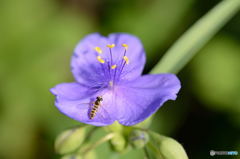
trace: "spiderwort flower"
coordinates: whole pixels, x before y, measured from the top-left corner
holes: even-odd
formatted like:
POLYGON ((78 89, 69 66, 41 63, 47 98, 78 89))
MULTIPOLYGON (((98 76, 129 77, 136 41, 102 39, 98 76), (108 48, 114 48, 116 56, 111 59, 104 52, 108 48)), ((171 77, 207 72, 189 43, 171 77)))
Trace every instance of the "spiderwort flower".
POLYGON ((99 126, 109 125, 116 121, 123 125, 129 126, 134 125, 144 120, 156 111, 162 104, 168 100, 175 100, 180 87, 180 83, 177 77, 173 74, 165 74, 145 75, 141 76, 145 63, 145 53, 142 45, 139 39, 133 35, 125 34, 110 34, 107 38, 97 33, 86 36, 76 47, 72 57, 71 66, 73 75, 76 80, 74 83, 66 83, 60 84, 51 89, 51 91, 56 97, 55 104, 62 113, 74 119, 84 123, 99 126))

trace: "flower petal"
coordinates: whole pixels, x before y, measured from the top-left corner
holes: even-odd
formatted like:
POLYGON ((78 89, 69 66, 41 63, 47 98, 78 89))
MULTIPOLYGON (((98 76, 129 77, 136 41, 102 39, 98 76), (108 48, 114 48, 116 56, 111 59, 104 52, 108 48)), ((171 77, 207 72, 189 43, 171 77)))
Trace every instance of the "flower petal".
POLYGON ((75 48, 73 57, 71 62, 72 72, 76 80, 80 83, 86 84, 90 86, 99 87, 104 84, 104 81, 108 81, 111 77, 111 73, 109 74, 110 65, 116 65, 117 74, 121 74, 121 78, 128 79, 128 80, 136 78, 141 75, 145 62, 145 54, 144 50, 140 41, 137 37, 127 34, 110 34, 109 37, 104 37, 97 33, 95 33, 87 36, 82 40, 79 43, 75 48), (121 65, 122 67, 124 62, 123 57, 125 54, 129 60, 129 64, 125 65, 121 72, 121 65), (107 47, 108 44, 115 44, 115 48, 111 48, 111 54, 110 52, 110 48, 107 47), (124 54, 125 49, 121 44, 127 44, 128 48, 124 54), (99 56, 105 61, 99 62, 102 60, 97 60, 97 56, 99 56), (99 54, 97 50, 96 52, 96 47, 98 47, 98 51, 100 48, 101 50, 99 54))
MULTIPOLYGON (((97 58, 98 54, 94 49, 95 47, 99 47, 103 49, 105 48, 108 43, 106 38, 97 33, 87 35, 84 39, 79 42, 74 51, 71 62, 71 66, 73 75, 75 78, 79 83, 83 83, 87 85, 96 87, 101 85, 103 82, 107 77, 105 77, 105 67, 102 67, 106 64, 103 64, 97 61, 97 58), (96 84, 97 86, 94 85, 96 84)), ((105 50, 102 51, 105 52, 105 50)))
POLYGON ((70 117, 83 123, 99 126, 109 125, 113 123, 116 119, 115 115, 111 113, 113 112, 111 106, 112 101, 111 94, 107 92, 103 94, 103 91, 99 92, 97 92, 93 90, 88 87, 81 85, 77 83, 63 83, 65 84, 60 84, 50 90, 56 97, 55 104, 58 109, 64 114, 70 117), (92 109, 93 105, 93 103, 96 99, 96 97, 101 95, 104 94, 104 100, 102 104, 105 106, 100 106, 98 111, 93 119, 90 119, 89 114, 92 109))
POLYGON ((176 76, 172 74, 160 74, 158 75, 147 75, 140 77, 133 81, 121 84, 118 89, 119 89, 116 96, 116 106, 118 110, 119 114, 118 119, 119 123, 129 126, 130 125, 134 125, 144 120, 152 114, 157 111, 157 109, 161 106, 168 100, 175 100, 177 96, 176 95, 180 89, 180 82, 176 76))
POLYGON ((112 51, 114 55, 113 55, 116 60, 118 61, 122 61, 125 49, 122 45, 125 44, 127 44, 126 56, 127 56, 129 60, 129 64, 127 64, 125 65, 121 75, 122 79, 126 79, 129 80, 134 79, 140 76, 141 75, 146 61, 145 52, 142 44, 140 40, 135 36, 129 34, 121 33, 114 33, 116 34, 111 34, 109 35, 109 39, 110 43, 114 43, 117 47, 114 47, 112 51))

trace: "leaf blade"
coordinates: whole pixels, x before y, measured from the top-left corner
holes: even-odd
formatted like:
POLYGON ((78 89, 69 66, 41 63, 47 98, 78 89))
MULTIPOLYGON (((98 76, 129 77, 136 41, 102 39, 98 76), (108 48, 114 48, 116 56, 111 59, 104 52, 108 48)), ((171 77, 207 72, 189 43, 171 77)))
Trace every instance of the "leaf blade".
POLYGON ((165 54, 162 59, 158 62, 152 70, 151 73, 164 73, 168 72, 173 73, 178 73, 192 58, 218 31, 237 13, 240 8, 240 0, 225 0, 221 2, 211 10, 203 17, 194 24, 188 31, 184 33, 182 37, 178 40, 173 45, 165 54))

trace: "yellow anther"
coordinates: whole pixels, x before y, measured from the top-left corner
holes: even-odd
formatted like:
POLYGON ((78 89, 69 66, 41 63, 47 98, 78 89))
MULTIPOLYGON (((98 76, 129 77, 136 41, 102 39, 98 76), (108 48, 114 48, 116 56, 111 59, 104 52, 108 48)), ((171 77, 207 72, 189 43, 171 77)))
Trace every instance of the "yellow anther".
POLYGON ((127 56, 123 56, 124 61, 125 59, 126 64, 129 64, 129 60, 127 56))
POLYGON ((100 55, 102 52, 102 51, 100 47, 95 47, 95 51, 99 53, 100 55))
POLYGON ((117 66, 118 65, 113 65, 112 64, 111 69, 115 69, 117 66))
POLYGON ((114 48, 115 46, 115 44, 108 44, 107 47, 110 48, 114 48))
POLYGON ((128 45, 126 44, 122 44, 123 47, 127 50, 128 49, 128 45))
POLYGON ((105 63, 105 61, 100 57, 102 56, 97 56, 97 60, 101 63, 105 63))

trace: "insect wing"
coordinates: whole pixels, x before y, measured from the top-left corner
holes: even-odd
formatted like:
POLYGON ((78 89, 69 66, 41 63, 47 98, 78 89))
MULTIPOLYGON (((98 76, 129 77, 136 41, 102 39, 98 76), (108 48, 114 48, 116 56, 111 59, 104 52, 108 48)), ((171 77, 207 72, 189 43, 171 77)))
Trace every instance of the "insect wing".
POLYGON ((106 109, 105 109, 103 105, 100 105, 97 112, 96 113, 95 117, 92 119, 100 122, 107 121, 105 120, 109 121, 112 121, 112 119, 111 119, 109 114, 106 109))
POLYGON ((106 120, 106 118, 109 118, 109 114, 104 108, 102 105, 102 104, 101 102, 99 106, 98 107, 98 108, 95 113, 97 114, 91 119, 90 119, 90 115, 93 108, 95 104, 95 102, 86 102, 84 103, 79 103, 77 107, 78 107, 79 110, 82 110, 82 112, 86 113, 87 117, 88 115, 89 120, 99 120, 99 121, 106 120))

